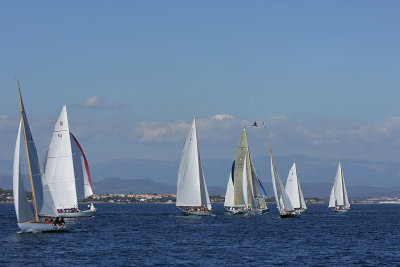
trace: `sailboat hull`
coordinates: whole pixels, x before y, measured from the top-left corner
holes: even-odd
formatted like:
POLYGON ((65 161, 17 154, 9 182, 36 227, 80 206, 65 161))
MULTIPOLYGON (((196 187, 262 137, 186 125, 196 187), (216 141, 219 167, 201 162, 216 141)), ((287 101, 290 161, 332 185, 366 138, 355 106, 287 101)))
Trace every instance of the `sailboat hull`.
POLYGON ((67 213, 59 213, 59 217, 68 218, 85 217, 91 217, 95 215, 96 211, 97 210, 91 211, 93 210, 85 210, 87 211, 82 211, 67 213))
POLYGON ((300 209, 295 209, 295 212, 298 213, 302 213, 307 211, 307 209, 303 209, 299 208, 300 209))
POLYGON ((348 211, 350 209, 344 208, 332 208, 332 211, 335 212, 340 213, 344 213, 348 211))
POLYGON ((226 207, 226 211, 231 214, 234 215, 261 215, 268 212, 268 209, 248 209, 236 208, 226 207))
POLYGON ((280 217, 283 218, 298 218, 300 217, 300 213, 297 213, 293 212, 295 213, 281 214, 280 217))
POLYGON ((179 208, 178 208, 182 213, 185 216, 214 216, 212 210, 194 210, 190 210, 179 208))
POLYGON ((18 223, 18 226, 22 232, 26 233, 33 232, 47 232, 62 231, 66 231, 68 230, 64 227, 54 226, 53 224, 41 222, 27 222, 23 223, 18 223))

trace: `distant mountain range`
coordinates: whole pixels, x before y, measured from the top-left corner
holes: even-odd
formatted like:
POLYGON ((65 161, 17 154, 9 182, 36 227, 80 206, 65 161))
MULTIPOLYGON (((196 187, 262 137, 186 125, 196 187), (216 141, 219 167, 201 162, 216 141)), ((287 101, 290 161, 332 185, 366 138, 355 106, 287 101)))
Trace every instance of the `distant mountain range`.
MULTIPOLYGON (((97 193, 175 193, 179 161, 124 159, 91 164, 90 168, 94 190, 97 193)), ((400 195, 400 163, 356 160, 341 160, 350 197, 382 196, 389 195, 400 195)), ((281 180, 285 183, 287 174, 295 158, 303 192, 305 197, 313 197, 328 198, 338 164, 338 160, 322 160, 300 155, 277 157, 275 160, 281 180)), ((231 166, 233 160, 221 159, 203 159, 202 162, 210 194, 224 194, 227 180, 231 166)), ((256 171, 260 179, 266 188, 267 192, 272 196, 270 180, 269 157, 258 157, 253 159, 256 171)), ((12 161, 0 159, 0 188, 12 189, 12 161)))

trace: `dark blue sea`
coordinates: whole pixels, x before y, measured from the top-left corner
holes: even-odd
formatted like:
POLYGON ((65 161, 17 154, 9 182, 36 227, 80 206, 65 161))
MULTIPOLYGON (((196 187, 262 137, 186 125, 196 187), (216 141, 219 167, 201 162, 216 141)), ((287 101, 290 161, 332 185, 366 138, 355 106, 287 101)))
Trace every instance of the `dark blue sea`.
POLYGON ((270 204, 270 212, 262 216, 254 216, 244 217, 225 215, 222 205, 214 205, 216 217, 183 217, 173 204, 96 204, 98 211, 95 217, 75 222, 71 231, 63 233, 42 233, 20 234, 17 226, 13 204, 0 204, 0 266, 38 265, 43 266, 154 266, 158 265, 183 266, 270 266, 274 265, 287 266, 337 266, 350 265, 373 266, 400 266, 400 205, 353 205, 347 214, 334 214, 324 205, 309 205, 309 210, 299 218, 280 219, 276 208, 270 204))

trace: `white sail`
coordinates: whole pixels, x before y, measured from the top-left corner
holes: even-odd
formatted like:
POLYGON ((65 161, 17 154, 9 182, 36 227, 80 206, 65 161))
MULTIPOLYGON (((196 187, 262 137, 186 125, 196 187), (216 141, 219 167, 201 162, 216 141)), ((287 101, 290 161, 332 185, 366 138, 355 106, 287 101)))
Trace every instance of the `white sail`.
POLYGON ((182 153, 180 165, 178 174, 177 191, 177 195, 176 206, 195 206, 201 206, 202 203, 200 185, 200 171, 198 150, 197 137, 196 127, 196 123, 195 118, 187 136, 182 153))
POLYGON ((347 190, 346 188, 344 178, 342 173, 343 180, 343 184, 344 200, 344 205, 346 208, 350 208, 350 204, 348 199, 347 190))
MULTIPOLYGON (((288 196, 284 187, 281 184, 280 188, 281 194, 282 207, 285 212, 290 212, 294 211, 294 209, 288 196)), ((279 180, 278 183, 279 185, 279 180)))
POLYGON ((227 185, 225 197, 224 206, 226 207, 230 207, 234 206, 234 187, 232 177, 232 172, 230 172, 230 173, 227 185))
POLYGON ((280 198, 278 198, 278 195, 276 185, 275 178, 275 174, 274 170, 272 156, 271 158, 271 171, 272 183, 273 187, 274 195, 276 201, 277 207, 277 209, 281 212, 280 202, 280 198))
POLYGON ((20 174, 20 152, 21 132, 22 118, 19 125, 15 148, 13 170, 13 187, 14 205, 18 222, 20 223, 24 222, 33 221, 35 219, 33 214, 32 209, 29 204, 26 196, 26 192, 24 186, 24 181, 20 174))
POLYGON ((335 177, 334 184, 331 191, 330 199, 329 203, 329 207, 332 208, 345 207, 343 208, 348 209, 350 208, 350 204, 348 200, 347 191, 345 184, 341 163, 339 160, 339 163, 337 171, 335 177))
POLYGON ((248 182, 247 165, 247 155, 245 155, 243 167, 243 173, 242 177, 243 187, 243 194, 245 206, 248 207, 249 203, 248 202, 248 182))
POLYGON ((287 194, 294 209, 306 209, 306 205, 304 199, 301 189, 297 173, 296 164, 294 162, 289 172, 285 188, 287 194))
POLYGON ((334 184, 334 188, 336 203, 336 205, 341 206, 345 205, 344 204, 344 196, 342 179, 341 166, 340 161, 339 164, 335 178, 334 184))
POLYGON ((298 188, 297 170, 296 169, 295 163, 293 163, 288 175, 286 184, 285 188, 289 198, 294 208, 300 208, 300 197, 299 199, 300 194, 298 188))
POLYGON ((271 164, 272 182, 276 201, 278 210, 279 210, 281 215, 285 215, 289 212, 295 211, 286 192, 284 187, 280 184, 279 178, 275 176, 275 173, 272 158, 271 156, 271 164), (277 186, 279 187, 277 189, 276 185, 277 186))
POLYGON ((44 173, 42 176, 42 185, 43 197, 43 201, 39 214, 45 216, 50 216, 57 217, 58 215, 57 209, 54 200, 54 196, 51 190, 50 190, 48 182, 44 173))
POLYGON ((343 188, 343 192, 344 204, 345 208, 349 209, 350 208, 350 204, 348 198, 347 191, 344 178, 343 171, 340 160, 339 163, 341 172, 342 184, 343 188))
POLYGON ((333 185, 331 191, 330 196, 329 203, 328 207, 330 208, 334 208, 335 206, 335 196, 334 187, 333 185))
POLYGON ((207 207, 208 210, 211 210, 212 208, 211 202, 209 196, 207 187, 206 182, 204 175, 204 173, 201 165, 202 182, 203 181, 204 194, 205 196, 202 205, 207 207))
POLYGON ((307 208, 303 194, 299 183, 300 201, 301 199, 300 208, 306 210, 307 208))
POLYGON ((82 148, 77 140, 74 135, 70 132, 71 147, 73 156, 73 161, 75 180, 77 199, 81 200, 93 195, 93 193, 90 176, 89 168, 87 160, 82 148))
POLYGON ((54 202, 57 209, 62 209, 77 208, 77 196, 76 191, 74 170, 70 137, 66 107, 64 104, 60 115, 55 125, 49 148, 45 172, 47 184, 54 198, 54 202))

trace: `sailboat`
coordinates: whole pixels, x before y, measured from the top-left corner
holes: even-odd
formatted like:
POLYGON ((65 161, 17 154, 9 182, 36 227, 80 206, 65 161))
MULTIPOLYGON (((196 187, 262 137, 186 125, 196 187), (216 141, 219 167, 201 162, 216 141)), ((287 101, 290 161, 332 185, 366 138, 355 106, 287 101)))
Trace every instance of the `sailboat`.
POLYGON ((338 212, 345 212, 349 210, 350 208, 350 204, 348 199, 347 190, 345 184, 342 167, 341 162, 340 160, 339 163, 338 167, 333 186, 331 191, 329 203, 329 208, 332 208, 333 211, 338 212))
POLYGON ((199 216, 212 215, 212 208, 207 188, 203 170, 201 164, 197 136, 196 119, 194 118, 184 144, 179 168, 177 186, 176 207, 181 210, 184 215, 197 215, 199 216))
POLYGON ((271 175, 273 188, 275 199, 280 215, 280 217, 284 218, 289 217, 299 217, 300 213, 296 212, 287 194, 285 189, 281 183, 278 174, 273 156, 271 147, 267 131, 266 125, 264 123, 268 144, 269 150, 271 158, 271 175), (279 195, 278 193, 279 190, 279 195))
POLYGON ((266 198, 266 194, 259 179, 256 174, 252 160, 249 152, 246 131, 247 130, 243 129, 241 138, 237 149, 236 158, 233 163, 227 185, 224 206, 227 211, 233 214, 252 214, 250 215, 260 214, 268 211, 265 198, 266 198))
POLYGON ((294 162, 290 170, 287 178, 286 185, 285 189, 288 196, 295 211, 300 212, 306 211, 308 209, 307 208, 303 195, 300 185, 297 173, 296 162, 294 162))
POLYGON ((90 178, 88 163, 81 147, 78 141, 70 131, 69 126, 66 106, 64 105, 57 121, 54 127, 53 135, 48 149, 44 167, 45 172, 49 185, 49 190, 53 193, 55 206, 60 217, 88 217, 93 216, 96 211, 93 204, 89 205, 87 210, 79 210, 78 204, 78 200, 83 199, 93 194, 90 178))
POLYGON ((24 108, 21 95, 19 83, 18 83, 19 96, 22 116, 20 121, 15 148, 13 168, 13 191, 15 212, 16 212, 18 226, 22 232, 37 232, 60 231, 65 231, 65 226, 63 220, 59 220, 57 212, 55 208, 51 193, 48 189, 47 181, 40 171, 39 162, 36 147, 32 135, 24 108), (29 176, 32 193, 32 200, 34 211, 32 209, 28 201, 24 185, 24 180, 21 174, 20 146, 21 142, 21 129, 23 129, 23 138, 25 146, 27 158, 27 164, 29 168, 29 176), (39 214, 43 214, 44 213, 52 217, 56 217, 53 222, 53 218, 49 219, 39 218, 39 214))

